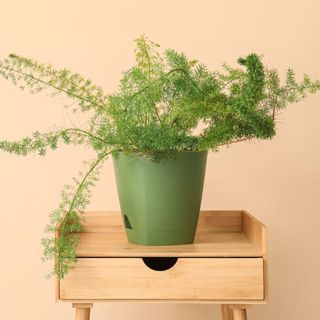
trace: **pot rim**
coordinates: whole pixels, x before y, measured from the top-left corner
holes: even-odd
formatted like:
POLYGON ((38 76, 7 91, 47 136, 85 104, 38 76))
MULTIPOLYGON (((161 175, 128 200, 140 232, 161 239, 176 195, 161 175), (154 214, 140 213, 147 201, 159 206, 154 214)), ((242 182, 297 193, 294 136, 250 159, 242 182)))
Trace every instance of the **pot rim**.
MULTIPOLYGON (((137 151, 133 152, 131 152, 123 150, 119 150, 112 153, 113 156, 118 153, 130 155, 143 156, 148 156, 148 155, 142 152, 137 151)), ((183 150, 179 151, 175 151, 170 154, 184 154, 182 153, 191 154, 198 154, 202 153, 204 154, 208 154, 209 152, 208 150, 194 151, 186 150, 183 150)))

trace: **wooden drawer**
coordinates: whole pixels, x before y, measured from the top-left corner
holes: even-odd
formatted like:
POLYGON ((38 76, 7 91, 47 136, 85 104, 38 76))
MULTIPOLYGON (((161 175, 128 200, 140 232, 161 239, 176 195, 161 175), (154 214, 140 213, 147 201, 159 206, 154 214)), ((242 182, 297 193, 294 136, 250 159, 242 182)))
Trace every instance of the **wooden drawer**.
POLYGON ((69 272, 64 279, 60 281, 60 299, 65 300, 90 299, 94 300, 105 299, 160 299, 211 300, 238 300, 243 299, 264 300, 263 275, 263 258, 200 258, 180 257, 170 269, 159 271, 151 269, 145 264, 142 258, 79 258, 76 268, 69 272))

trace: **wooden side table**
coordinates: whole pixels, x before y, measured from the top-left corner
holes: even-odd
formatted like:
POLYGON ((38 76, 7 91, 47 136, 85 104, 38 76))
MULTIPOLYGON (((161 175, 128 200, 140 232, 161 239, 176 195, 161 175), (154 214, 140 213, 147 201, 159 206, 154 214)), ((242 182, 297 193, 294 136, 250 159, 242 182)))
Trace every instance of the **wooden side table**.
POLYGON ((90 310, 95 302, 120 301, 129 301, 189 303, 202 303, 221 304, 222 320, 246 320, 246 308, 252 304, 266 304, 268 299, 266 240, 266 227, 246 211, 201 211, 196 236, 193 244, 170 246, 146 246, 130 243, 126 240, 121 212, 93 212, 85 214, 85 222, 83 230, 80 234, 80 243, 77 248, 78 265, 61 280, 56 281, 56 301, 71 302, 76 309, 76 320, 90 320, 90 310))

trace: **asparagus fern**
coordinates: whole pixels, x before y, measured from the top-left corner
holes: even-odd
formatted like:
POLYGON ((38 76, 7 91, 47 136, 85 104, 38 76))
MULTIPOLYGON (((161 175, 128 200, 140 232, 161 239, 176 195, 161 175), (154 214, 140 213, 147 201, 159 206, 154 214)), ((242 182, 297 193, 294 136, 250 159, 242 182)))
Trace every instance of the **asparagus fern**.
POLYGON ((281 84, 279 72, 275 69, 269 69, 263 65, 261 57, 254 53, 239 59, 237 68, 224 64, 221 71, 211 71, 203 64, 171 49, 159 53, 159 46, 143 35, 136 39, 136 65, 124 72, 118 90, 110 94, 84 77, 67 69, 57 70, 52 65, 40 63, 32 59, 13 54, 0 62, 0 74, 22 90, 27 89, 30 93, 50 92, 52 97, 59 95, 66 97, 66 105, 73 108, 74 112, 91 112, 90 120, 85 128, 71 127, 45 133, 35 132, 30 136, 18 141, 0 141, 0 150, 23 156, 34 153, 44 156, 49 149, 55 150, 60 143, 79 145, 84 144, 92 148, 97 154, 97 158, 90 162, 85 162, 85 171, 61 192, 61 201, 57 209, 50 214, 46 237, 42 239, 43 249, 43 260, 50 260, 54 257, 56 262, 52 273, 61 279, 75 265, 76 259, 75 249, 79 239, 76 233, 81 230, 82 220, 82 213, 89 202, 91 189, 97 180, 101 166, 110 154, 121 151, 142 154, 156 160, 173 156, 177 152, 185 150, 194 151, 212 150, 216 151, 223 145, 254 138, 261 139, 270 139, 274 136, 277 112, 289 104, 302 100, 310 93, 315 93, 320 90, 320 80, 312 80, 305 74, 301 82, 297 81, 293 69, 287 69, 285 81, 281 84), (194 130, 201 124, 204 129, 198 134, 194 134, 194 130), (53 236, 58 226, 60 234, 58 238, 53 236))

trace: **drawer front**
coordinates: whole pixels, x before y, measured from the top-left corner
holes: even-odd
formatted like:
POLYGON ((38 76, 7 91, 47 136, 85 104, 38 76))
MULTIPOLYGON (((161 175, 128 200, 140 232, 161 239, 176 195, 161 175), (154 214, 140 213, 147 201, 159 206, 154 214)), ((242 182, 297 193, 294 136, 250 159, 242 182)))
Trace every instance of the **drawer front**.
POLYGON ((263 258, 179 258, 175 264, 169 269, 160 271, 149 268, 141 258, 79 258, 77 266, 66 275, 65 279, 60 281, 60 299, 158 299, 223 300, 228 299, 232 300, 243 299, 263 300, 263 258))

